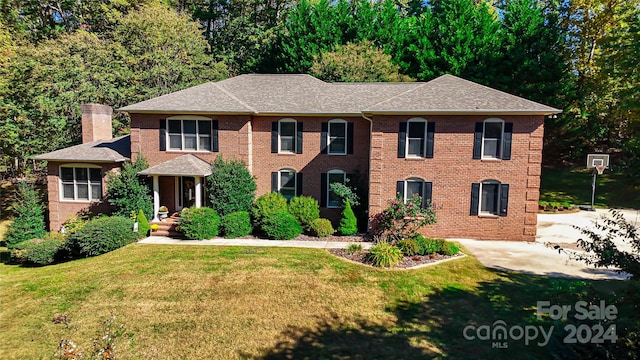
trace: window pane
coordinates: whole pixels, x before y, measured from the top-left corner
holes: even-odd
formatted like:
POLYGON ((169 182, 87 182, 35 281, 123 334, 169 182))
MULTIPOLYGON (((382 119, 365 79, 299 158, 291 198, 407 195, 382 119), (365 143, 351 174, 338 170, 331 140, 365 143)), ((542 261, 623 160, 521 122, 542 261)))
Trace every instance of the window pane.
POLYGON ((182 136, 179 134, 175 135, 170 135, 169 138, 169 148, 172 149, 182 149, 182 136))
POLYGON ((344 174, 342 173, 329 173, 328 177, 329 179, 329 184, 336 182, 344 184, 344 174))
POLYGON ((497 139, 501 138, 502 134, 502 123, 496 122, 485 122, 485 130, 484 135, 485 139, 488 138, 497 139))
POLYGON ((292 137, 282 137, 280 138, 281 144, 280 150, 283 151, 288 151, 292 152, 295 150, 294 147, 294 138, 292 137))
POLYGON ((99 200, 101 197, 101 185, 91 185, 91 196, 92 200, 99 200))
POLYGON ((295 173, 289 172, 281 172, 280 175, 281 176, 280 180, 280 184, 281 188, 295 188, 295 173))
POLYGON ((90 180, 93 181, 101 181, 101 169, 93 168, 91 168, 89 169, 90 173, 90 180))
POLYGON ((169 133, 181 133, 181 121, 179 120, 170 120, 168 121, 169 125, 169 133))
POLYGON ((498 148, 498 139, 487 139, 485 138, 484 142, 483 153, 483 157, 497 158, 499 149, 498 148))
POLYGON ((280 193, 288 200, 293 199, 291 198, 295 197, 295 189, 286 188, 282 188, 281 190, 280 188, 280 193))
POLYGON ((72 181, 73 179, 73 168, 68 168, 61 168, 61 179, 64 181, 72 181))
POLYGON ((88 189, 88 185, 84 184, 78 184, 76 185, 77 191, 77 198, 78 200, 82 199, 87 200, 89 199, 88 189))
POLYGON ((74 199, 74 185, 72 184, 63 184, 63 198, 66 199, 74 199))
POLYGON ((423 138, 425 133, 425 122, 409 122, 408 125, 408 133, 410 138, 423 138))
POLYGON ((410 155, 423 156, 424 143, 424 139, 420 138, 421 139, 409 139, 408 146, 408 154, 410 155))
POLYGON ((199 150, 204 151, 211 151, 211 143, 210 136, 204 136, 200 135, 199 140, 199 150))
POLYGON ((331 122, 329 123, 330 131, 330 136, 333 137, 345 137, 346 135, 346 123, 338 122, 331 122))
POLYGON ((282 136, 286 136, 293 137, 295 134, 295 122, 280 122, 280 135, 282 136))
POLYGON ((345 153, 346 151, 345 140, 344 136, 343 138, 339 138, 331 139, 331 141, 329 145, 329 152, 332 153, 345 153))
POLYGON ((198 132, 200 135, 207 134, 211 134, 211 121, 205 120, 200 120, 202 121, 198 121, 198 132))
POLYGON ((86 182, 88 179, 88 175, 87 168, 75 168, 75 179, 78 181, 86 182))
POLYGON ((407 181, 407 185, 406 196, 407 199, 411 199, 414 195, 417 195, 422 196, 422 188, 423 182, 413 181, 407 181))
POLYGON ((481 206, 481 212, 489 213, 493 214, 497 214, 497 206, 498 184, 486 184, 482 183, 481 206))
POLYGON ((189 136, 185 135, 184 142, 184 150, 196 150, 197 148, 197 137, 195 136, 189 136))
POLYGON ((194 120, 183 120, 183 129, 185 134, 196 134, 196 121, 194 120))

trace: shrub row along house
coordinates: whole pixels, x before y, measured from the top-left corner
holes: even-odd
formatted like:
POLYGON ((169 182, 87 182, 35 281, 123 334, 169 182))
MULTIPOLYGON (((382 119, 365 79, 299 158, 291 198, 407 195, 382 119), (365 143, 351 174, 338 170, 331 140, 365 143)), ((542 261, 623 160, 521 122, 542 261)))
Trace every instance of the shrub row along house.
POLYGON ((104 206, 105 175, 141 152, 151 165, 139 175, 152 177, 155 218, 161 205, 173 211, 192 206, 204 206, 207 197, 203 185, 211 171, 211 163, 217 155, 243 160, 256 178, 258 195, 275 190, 287 197, 304 194, 319 199, 322 216, 335 220, 339 218, 341 202, 329 189, 329 183, 346 181, 365 190, 369 214, 379 213, 398 193, 404 200, 417 193, 438 207, 438 223, 423 230, 430 236, 534 241, 536 231, 536 217, 541 171, 544 117, 560 110, 449 75, 422 83, 327 83, 307 75, 243 75, 218 82, 211 82, 120 108, 131 116, 131 135, 111 139, 111 107, 94 104, 82 105, 83 144, 36 156, 37 160, 48 160, 49 219, 51 230, 59 229, 68 216, 88 207, 101 212, 104 206))

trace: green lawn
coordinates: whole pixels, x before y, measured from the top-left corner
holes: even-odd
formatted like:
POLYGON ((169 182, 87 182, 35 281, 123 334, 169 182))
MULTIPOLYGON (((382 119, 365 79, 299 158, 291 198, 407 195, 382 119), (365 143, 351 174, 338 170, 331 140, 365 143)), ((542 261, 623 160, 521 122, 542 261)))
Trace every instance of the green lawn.
MULTIPOLYGON (((568 202, 575 205, 591 204, 592 184, 592 171, 584 168, 571 168, 559 169, 543 168, 541 180, 541 189, 540 200, 551 202, 568 202)), ((597 176, 595 207, 630 208, 640 209, 640 181, 624 175, 605 170, 605 174, 597 176)))
MULTIPOLYGON (((193 246, 157 246, 132 244, 109 254, 41 268, 32 268, 0 264, 0 359, 50 358, 61 339, 71 339, 85 352, 91 351, 91 339, 98 337, 101 321, 114 315, 116 325, 123 324, 133 337, 117 339, 116 358, 165 359, 241 358, 262 359, 368 359, 481 358, 512 359, 516 353, 531 358, 545 358, 557 353, 572 354, 561 341, 566 334, 559 323, 547 347, 512 340, 506 349, 492 349, 490 342, 464 339, 462 332, 466 325, 490 325, 501 319, 510 325, 551 325, 550 320, 537 320, 535 314, 536 300, 549 300, 553 304, 574 304, 577 300, 607 298, 612 291, 621 294, 630 283, 617 281, 582 281, 550 278, 487 270, 473 256, 412 271, 384 271, 346 262, 322 250, 306 249, 193 246), (52 320, 62 314, 68 317, 67 324, 54 324, 52 320)), ((619 320, 624 323, 633 310, 625 304, 618 304, 619 320)))

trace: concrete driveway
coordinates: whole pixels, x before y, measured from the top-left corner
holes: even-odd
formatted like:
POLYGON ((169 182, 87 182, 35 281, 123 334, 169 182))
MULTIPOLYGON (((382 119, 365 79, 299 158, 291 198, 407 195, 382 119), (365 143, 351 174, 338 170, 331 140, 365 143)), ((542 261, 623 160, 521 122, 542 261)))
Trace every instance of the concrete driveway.
MULTIPOLYGON (((567 254, 561 254, 556 250, 546 247, 544 243, 556 243, 566 248, 575 248, 575 243, 581 236, 580 231, 572 226, 585 227, 591 226, 593 221, 608 213, 607 210, 598 209, 594 212, 583 211, 569 214, 538 214, 538 222, 536 242, 483 241, 464 239, 451 239, 459 242, 463 245, 486 266, 498 269, 558 277, 570 277, 594 279, 622 279, 626 278, 625 274, 620 275, 610 270, 590 268, 579 262, 570 260, 567 254)), ((625 219, 636 226, 640 226, 640 210, 622 210, 625 219)), ((622 249, 630 249, 625 244, 622 249)))

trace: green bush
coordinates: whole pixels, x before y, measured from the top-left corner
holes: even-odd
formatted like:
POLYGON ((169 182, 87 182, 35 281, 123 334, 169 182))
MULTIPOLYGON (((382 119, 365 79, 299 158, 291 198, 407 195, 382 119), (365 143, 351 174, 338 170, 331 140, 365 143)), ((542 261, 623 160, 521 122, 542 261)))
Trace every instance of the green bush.
POLYGON ((343 235, 352 235, 356 234, 358 230, 357 225, 357 220, 354 213, 351 208, 350 202, 347 200, 345 203, 345 207, 342 212, 342 216, 339 227, 339 232, 343 235))
POLYGON ((272 215, 283 211, 287 212, 287 200, 283 195, 277 192, 270 192, 257 198, 251 209, 251 214, 254 222, 254 226, 261 227, 264 219, 272 215))
POLYGON ((413 237, 413 241, 417 244, 419 249, 418 254, 422 255, 426 255, 438 253, 441 249, 443 240, 441 239, 425 238, 423 235, 419 234, 413 237))
POLYGON ((400 249, 386 242, 381 242, 376 245, 372 246, 369 253, 369 258, 375 266, 382 267, 393 267, 402 261, 403 255, 400 249))
POLYGON ((245 236, 251 234, 253 229, 251 224, 250 215, 247 211, 238 211, 223 216, 221 225, 223 234, 227 238, 236 238, 245 236))
POLYGON ((112 251, 135 241, 137 236, 133 231, 133 222, 128 218, 117 216, 111 217, 100 217, 92 219, 84 226, 68 236, 65 246, 74 256, 86 257, 100 255, 112 251))
POLYGON ((220 154, 213 162, 212 172, 207 179, 207 184, 211 207, 221 216, 241 211, 249 211, 255 198, 256 185, 255 178, 251 175, 243 161, 237 160, 224 161, 220 154))
POLYGON ((141 238, 148 236, 150 229, 150 225, 143 211, 144 210, 139 210, 137 217, 138 227, 138 237, 141 238))
POLYGON ((398 247, 402 252, 405 256, 413 256, 419 254, 420 250, 420 249, 417 243, 412 239, 404 239, 400 241, 399 241, 397 245, 398 247))
POLYGON ((295 217, 286 211, 281 211, 270 215, 263 219, 262 228, 264 232, 270 239, 285 240, 293 239, 302 233, 302 228, 298 223, 295 217))
POLYGON ((457 244, 451 242, 445 241, 442 245, 442 246, 439 252, 440 254, 448 256, 456 255, 460 250, 460 249, 457 244))
POLYGON ((129 217, 132 213, 136 214, 141 208, 148 218, 153 216, 153 199, 147 177, 138 175, 139 172, 148 168, 148 162, 139 152, 136 159, 133 163, 125 162, 119 172, 113 173, 109 172, 106 181, 106 189, 107 199, 112 209, 114 215, 125 217, 129 217))
POLYGON ((330 220, 324 218, 320 218, 313 221, 311 228, 311 232, 316 236, 320 238, 327 237, 333 235, 335 231, 330 220))
POLYGON ((205 207, 197 208, 193 207, 181 210, 178 227, 178 230, 184 234, 186 238, 200 240, 209 239, 218 236, 221 220, 217 213, 211 208, 205 207))
POLYGON ((17 244, 12 248, 11 253, 12 258, 17 262, 22 263, 28 263, 38 265, 48 265, 53 263, 59 258, 59 254, 63 247, 66 240, 63 234, 55 232, 53 233, 48 233, 41 239, 30 239, 17 244))
POLYGON ((298 196, 290 199, 288 206, 288 210, 298 221, 305 231, 311 231, 313 222, 319 218, 320 214, 318 202, 315 198, 308 196, 298 196))
POLYGON ((8 227, 5 237, 6 246, 11 249, 16 245, 26 240, 43 237, 46 232, 44 222, 44 207, 42 204, 38 193, 33 185, 25 182, 21 182, 17 184, 16 199, 13 205, 14 220, 8 227))
POLYGON ((349 254, 359 253, 363 251, 363 248, 361 244, 354 243, 350 243, 345 249, 345 251, 348 255, 349 254))

